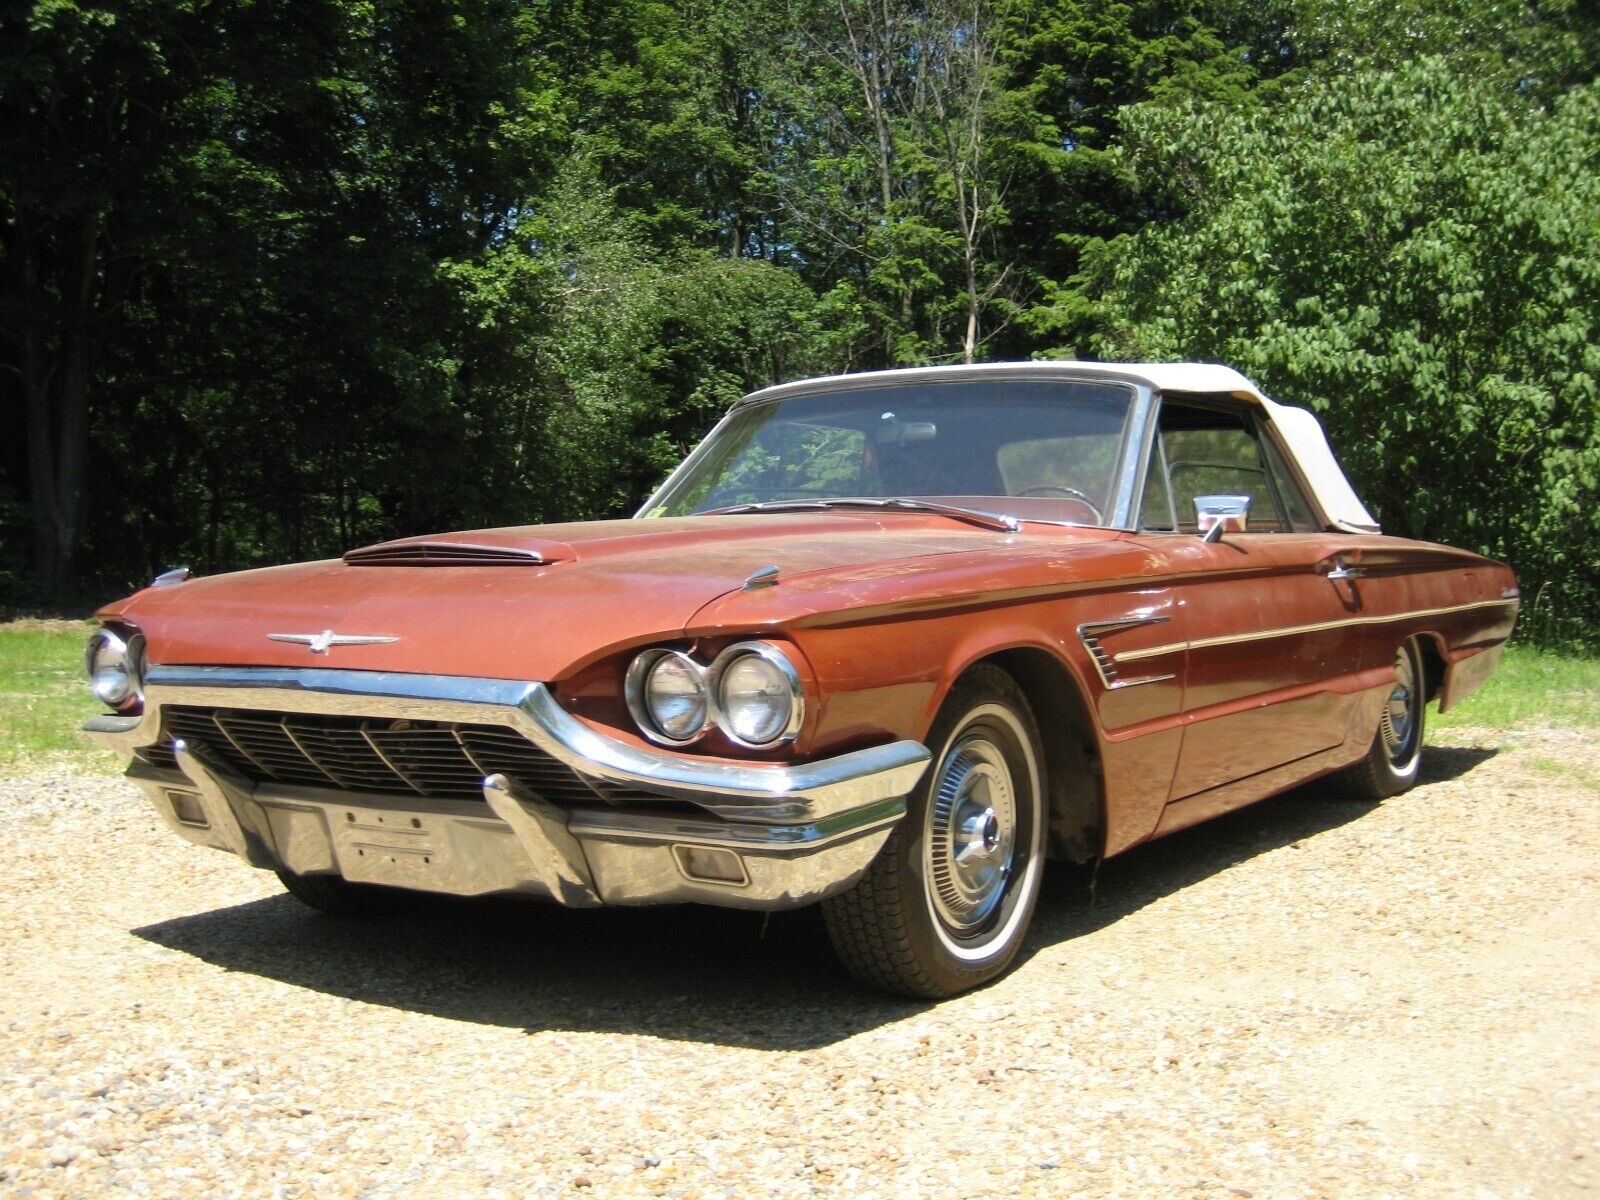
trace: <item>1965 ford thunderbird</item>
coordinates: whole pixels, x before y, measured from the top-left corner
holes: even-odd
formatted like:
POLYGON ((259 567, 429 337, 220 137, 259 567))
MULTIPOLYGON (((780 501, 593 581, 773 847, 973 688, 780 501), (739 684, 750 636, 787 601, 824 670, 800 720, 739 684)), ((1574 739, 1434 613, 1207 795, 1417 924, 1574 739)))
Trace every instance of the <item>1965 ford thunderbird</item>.
POLYGON ((373 911, 406 889, 467 895, 511 892, 580 906, 695 902, 760 910, 820 903, 839 956, 863 980, 906 995, 945 996, 997 977, 1022 945, 1048 857, 1091 862, 1333 771, 1351 795, 1390 797, 1417 779, 1426 703, 1449 707, 1479 686, 1497 663, 1520 600, 1509 568, 1475 553, 1383 535, 1344 477, 1314 416, 1270 401, 1236 371, 1216 365, 1072 363, 897 370, 781 384, 741 400, 631 520, 488 530, 383 542, 325 561, 196 579, 180 568, 104 611, 87 655, 93 690, 111 710, 84 728, 131 759, 128 771, 175 833, 276 872, 293 896, 330 913, 373 911))

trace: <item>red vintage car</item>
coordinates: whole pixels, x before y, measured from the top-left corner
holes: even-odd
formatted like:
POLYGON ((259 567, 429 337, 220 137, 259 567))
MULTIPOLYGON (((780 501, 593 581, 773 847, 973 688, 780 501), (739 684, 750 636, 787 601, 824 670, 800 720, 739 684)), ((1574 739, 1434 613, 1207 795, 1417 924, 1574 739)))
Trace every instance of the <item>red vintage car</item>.
POLYGON ((577 906, 692 902, 766 910, 821 903, 838 954, 860 978, 897 993, 942 997, 997 977, 1024 941, 1047 857, 1088 863, 1331 772, 1357 796, 1393 796, 1417 779, 1426 702, 1454 705, 1489 675, 1514 624, 1519 590, 1506 565, 1462 550, 1384 535, 1351 490, 1312 414, 1271 402, 1236 371, 1215 365, 1066 362, 914 369, 816 379, 764 389, 740 401, 632 519, 413 537, 352 550, 339 559, 195 579, 180 569, 103 611, 87 657, 94 691, 112 710, 84 728, 130 758, 129 772, 176 834, 276 872, 293 896, 330 913, 373 911, 407 889, 463 895, 520 894, 577 906))

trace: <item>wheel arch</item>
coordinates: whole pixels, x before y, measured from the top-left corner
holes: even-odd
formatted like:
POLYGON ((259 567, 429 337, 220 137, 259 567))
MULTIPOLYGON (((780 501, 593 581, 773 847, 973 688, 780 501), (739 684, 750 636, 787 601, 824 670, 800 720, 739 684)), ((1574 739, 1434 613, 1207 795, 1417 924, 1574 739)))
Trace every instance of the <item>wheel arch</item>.
POLYGON ((1085 864, 1103 857, 1106 833, 1105 785, 1094 720, 1079 685, 1067 666, 1055 655, 1040 647, 1024 645, 994 651, 968 665, 966 671, 982 663, 997 666, 1013 678, 1031 706, 1042 744, 1049 815, 1049 856, 1085 864))
POLYGON ((1412 635, 1418 646, 1423 668, 1425 687, 1425 700, 1432 701, 1441 696, 1446 676, 1448 660, 1446 654, 1446 643, 1443 635, 1432 631, 1425 631, 1412 635))

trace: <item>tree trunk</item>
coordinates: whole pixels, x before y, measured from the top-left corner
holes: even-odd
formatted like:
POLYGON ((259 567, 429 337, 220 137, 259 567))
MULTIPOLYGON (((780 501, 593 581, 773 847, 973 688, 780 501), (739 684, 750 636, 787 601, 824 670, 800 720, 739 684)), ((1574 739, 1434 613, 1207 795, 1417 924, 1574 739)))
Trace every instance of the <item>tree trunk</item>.
POLYGON ((19 213, 14 223, 12 249, 16 265, 17 290, 34 311, 29 313, 19 334, 19 372, 24 405, 30 507, 32 511, 34 532, 34 576, 42 586, 53 591, 60 573, 56 549, 59 544, 51 392, 54 367, 36 317, 43 293, 40 286, 39 251, 31 220, 19 213))
POLYGON ((980 301, 976 280, 976 266, 973 253, 969 252, 966 257, 966 282, 967 316, 963 347, 964 362, 969 363, 974 362, 979 329, 980 301))
POLYGON ((60 526, 55 486, 54 445, 49 365, 37 348, 38 334, 29 332, 25 337, 25 355, 23 371, 29 475, 29 496, 34 528, 34 575, 37 583, 52 593, 60 585, 64 568, 59 556, 60 526))
MULTIPOLYGON (((71 583, 78 538, 88 434, 88 401, 103 338, 104 315, 96 304, 97 281, 113 290, 115 271, 102 271, 99 258, 104 222, 101 213, 80 218, 73 233, 72 255, 61 265, 59 343, 52 354, 39 327, 22 332, 21 369, 28 443, 29 497, 34 519, 34 577, 47 594, 58 595, 71 583)), ((37 304, 45 294, 41 284, 36 241, 24 227, 17 238, 18 272, 22 292, 37 304)))

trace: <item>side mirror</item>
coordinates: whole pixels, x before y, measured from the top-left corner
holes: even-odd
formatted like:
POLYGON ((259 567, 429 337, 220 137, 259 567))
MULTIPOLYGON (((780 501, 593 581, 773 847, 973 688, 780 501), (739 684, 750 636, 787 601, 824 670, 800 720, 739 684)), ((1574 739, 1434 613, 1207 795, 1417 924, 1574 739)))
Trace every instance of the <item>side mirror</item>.
POLYGON ((1194 501, 1198 528, 1204 542, 1211 543, 1218 541, 1224 532, 1246 532, 1248 513, 1253 497, 1246 495, 1206 495, 1196 497, 1194 501))

